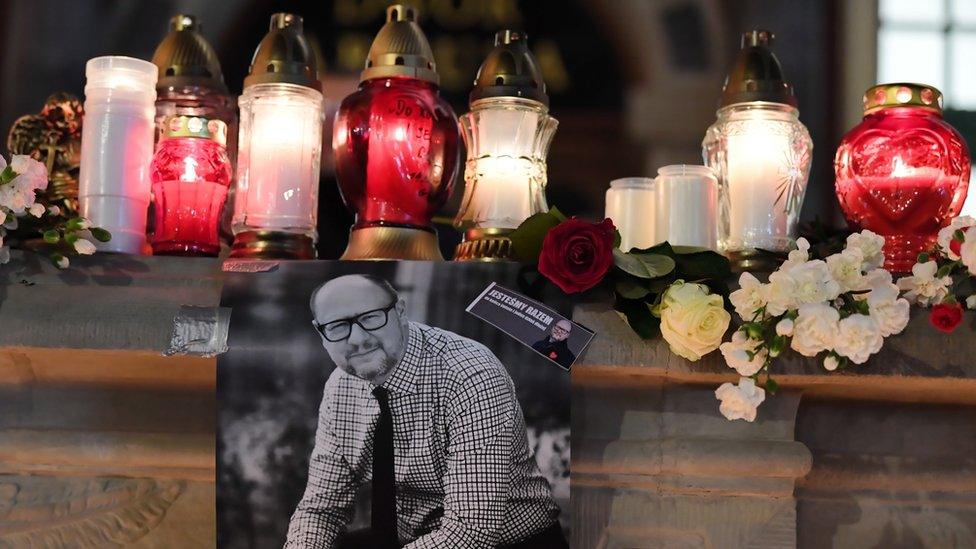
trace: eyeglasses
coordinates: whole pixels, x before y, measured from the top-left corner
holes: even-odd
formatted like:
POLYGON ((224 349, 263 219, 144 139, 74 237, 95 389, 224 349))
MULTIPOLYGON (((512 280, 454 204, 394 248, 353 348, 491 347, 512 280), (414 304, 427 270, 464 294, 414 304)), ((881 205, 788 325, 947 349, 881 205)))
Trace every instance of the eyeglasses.
POLYGON ((374 331, 383 328, 388 322, 389 311, 395 307, 397 301, 395 301, 388 306, 384 308, 372 310, 362 313, 354 317, 340 319, 323 324, 321 324, 313 320, 312 324, 321 335, 329 342, 338 342, 347 339, 351 333, 352 325, 355 324, 366 331, 374 331))
POLYGON ((565 334, 570 332, 570 330, 568 329, 563 328, 557 325, 552 327, 552 331, 555 335, 555 333, 560 333, 565 334))

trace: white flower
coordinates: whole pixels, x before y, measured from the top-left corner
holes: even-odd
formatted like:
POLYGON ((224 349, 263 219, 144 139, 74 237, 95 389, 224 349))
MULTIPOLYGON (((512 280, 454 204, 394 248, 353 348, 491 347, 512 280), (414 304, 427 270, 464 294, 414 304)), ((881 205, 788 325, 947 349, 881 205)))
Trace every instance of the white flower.
POLYGON ((29 213, 36 218, 40 218, 44 214, 46 210, 43 204, 38 203, 34 203, 29 209, 29 213))
POLYGON ((24 178, 24 182, 29 184, 30 190, 42 190, 46 188, 48 183, 48 173, 45 165, 27 155, 13 155, 11 159, 10 167, 19 175, 18 179, 24 178))
POLYGON ((819 352, 833 348, 838 335, 839 312, 832 307, 823 303, 802 305, 798 310, 798 315, 794 323, 793 336, 791 340, 791 347, 802 355, 809 357, 816 356, 819 352))
POLYGON ((730 342, 722 343, 719 348, 728 366, 736 370, 739 375, 746 377, 751 376, 759 372, 764 365, 768 353, 766 349, 762 349, 750 358, 749 351, 754 351, 756 347, 760 345, 761 341, 751 339, 739 329, 734 333, 730 342))
POLYGON ((95 245, 91 242, 83 238, 80 238, 74 242, 74 248, 79 254, 86 255, 90 255, 95 253, 96 249, 95 245))
POLYGON ((960 259, 960 255, 952 251, 951 246, 954 233, 958 230, 963 230, 976 225, 976 219, 970 216, 960 216, 951 220, 950 224, 939 231, 937 240, 940 251, 948 258, 954 261, 960 259))
POLYGON ((833 355, 827 355, 823 361, 823 365, 826 370, 831 371, 835 371, 839 366, 839 360, 833 355))
POLYGON ((48 213, 53 216, 57 216, 61 214, 61 210, 59 206, 55 205, 51 205, 53 206, 48 207, 48 213))
POLYGON ((846 357, 856 364, 862 364, 867 361, 871 354, 877 353, 883 345, 883 337, 879 326, 876 320, 869 315, 853 314, 840 321, 838 335, 835 342, 834 351, 838 354, 846 357))
POLYGON ((749 272, 744 272, 740 275, 739 282, 740 288, 729 295, 730 301, 735 308, 736 313, 743 319, 750 321, 754 318, 756 311, 765 305, 764 285, 749 272))
POLYGON ((882 301, 869 305, 870 316, 876 321, 882 336, 887 337, 901 332, 908 325, 910 304, 906 299, 901 298, 893 301, 882 301))
POLYGON ((912 268, 912 275, 900 278, 897 282, 898 288, 906 292, 904 297, 910 302, 925 306, 940 303, 948 293, 948 289, 952 282, 951 277, 947 276, 939 278, 935 277, 939 265, 933 260, 923 263, 916 263, 912 268))
POLYGON ((741 377, 738 386, 731 383, 724 383, 715 391, 715 395, 721 401, 720 411, 728 420, 743 419, 749 422, 755 421, 757 408, 765 400, 765 393, 764 389, 757 387, 752 379, 745 377, 741 377))
POLYGON ((964 235, 964 239, 960 246, 960 252, 959 254, 961 262, 966 266, 971 275, 976 276, 976 230, 969 230, 964 235))
MULTIPOLYGON (((0 226, 1 226, 5 223, 7 218, 7 214, 5 210, 1 208, 0 209, 0 226)), ((0 157, 1 160, 3 158, 1 157, 0 157)))
POLYGON ((67 268, 69 265, 69 261, 67 257, 61 256, 57 261, 56 263, 58 268, 63 269, 67 268))
POLYGON ((841 293, 840 286, 831 276, 826 263, 820 259, 793 264, 787 268, 782 268, 771 274, 765 289, 767 302, 767 312, 773 316, 778 316, 789 310, 796 309, 805 304, 812 303, 818 303, 834 299, 841 293))
POLYGON ((885 241, 883 237, 869 230, 864 230, 859 233, 854 233, 848 236, 845 249, 860 249, 863 256, 862 270, 867 271, 881 267, 884 262, 884 256, 883 249, 885 241))
POLYGON ((973 294, 966 298, 965 303, 966 303, 966 307, 971 310, 976 308, 976 294, 973 294))
POLYGON ((794 332, 794 321, 788 318, 783 318, 776 324, 775 329, 776 333, 780 336, 791 337, 794 332))
POLYGON ((692 361, 697 361, 704 355, 718 348, 731 320, 731 315, 724 309, 722 296, 710 294, 706 285, 688 283, 678 280, 667 289, 662 299, 660 331, 674 353, 692 361))
POLYGON ((862 272, 862 265, 864 261, 864 257, 861 248, 853 247, 848 247, 840 253, 827 257, 826 262, 831 276, 840 286, 841 292, 852 291, 856 291, 864 289, 866 284, 865 278, 862 272))
POLYGON ((809 251, 810 245, 806 238, 801 237, 796 240, 797 249, 789 251, 787 260, 780 266, 780 270, 788 269, 796 265, 801 264, 809 260, 809 251))

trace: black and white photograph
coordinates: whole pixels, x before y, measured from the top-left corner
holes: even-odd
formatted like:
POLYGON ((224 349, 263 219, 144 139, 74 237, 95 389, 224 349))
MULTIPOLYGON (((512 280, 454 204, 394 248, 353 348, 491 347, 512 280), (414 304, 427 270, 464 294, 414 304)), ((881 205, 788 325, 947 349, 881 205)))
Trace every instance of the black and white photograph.
POLYGON ((493 282, 466 308, 468 312, 492 324, 565 370, 569 370, 574 362, 581 357, 587 346, 595 335, 593 331, 565 317, 555 310, 526 296, 493 282))
MULTIPOLYGON (((498 266, 419 262, 290 262, 272 265, 264 272, 228 272, 221 305, 233 307, 228 352, 218 360, 218 540, 221 547, 358 548, 566 548, 569 535, 569 373, 553 366, 554 360, 464 309, 493 283, 517 285, 517 268, 498 266)), ((565 338, 558 307, 568 313, 568 300, 558 295, 551 320, 537 335, 565 338)))

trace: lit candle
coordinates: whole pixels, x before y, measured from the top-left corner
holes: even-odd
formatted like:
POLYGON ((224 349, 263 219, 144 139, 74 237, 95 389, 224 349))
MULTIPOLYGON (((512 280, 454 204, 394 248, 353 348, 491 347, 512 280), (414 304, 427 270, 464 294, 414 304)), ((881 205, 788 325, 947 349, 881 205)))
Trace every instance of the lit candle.
POLYGON ((612 180, 606 194, 605 216, 612 220, 621 237, 620 250, 627 251, 636 248, 643 249, 658 243, 664 239, 657 238, 656 226, 657 220, 656 206, 657 202, 655 180, 651 178, 637 177, 630 177, 612 180))
POLYGON ((96 247, 102 251, 138 254, 146 251, 146 222, 151 189, 149 166, 153 156, 155 87, 157 76, 157 67, 148 61, 118 56, 92 58, 86 65, 86 95, 79 179, 80 214, 113 234, 109 242, 97 242, 96 247))
POLYGON ((515 229, 526 219, 535 213, 548 210, 543 192, 546 180, 545 167, 525 157, 515 158, 508 156, 488 156, 471 160, 466 168, 466 183, 468 190, 468 213, 473 219, 477 219, 479 228, 500 229, 515 229))

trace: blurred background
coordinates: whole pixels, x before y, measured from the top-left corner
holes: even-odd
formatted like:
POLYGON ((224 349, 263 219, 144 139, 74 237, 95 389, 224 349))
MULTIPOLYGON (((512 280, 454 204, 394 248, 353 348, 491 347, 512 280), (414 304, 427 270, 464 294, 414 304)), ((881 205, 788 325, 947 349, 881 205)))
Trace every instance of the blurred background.
MULTIPOLYGON (((744 31, 762 27, 777 34, 773 47, 797 93, 801 118, 814 138, 813 168, 803 210, 803 221, 819 218, 839 227, 843 224, 833 189, 833 156, 841 136, 861 119, 861 94, 874 82, 915 81, 936 86, 945 93, 948 120, 970 140, 976 135, 976 79, 966 57, 976 46, 976 0, 467 0, 414 0, 434 52, 444 94, 460 115, 467 111, 467 93, 496 30, 513 27, 527 32, 551 93, 551 112, 560 122, 549 156, 548 201, 567 213, 595 219, 603 216, 604 194, 611 178, 640 175, 653 176, 660 165, 701 162, 700 145, 706 129, 714 120, 724 78, 744 31)), ((289 10, 304 16, 306 30, 321 55, 321 78, 331 110, 356 87, 371 40, 382 23, 387 0, 220 0, 129 0, 9 0, 0 5, 3 47, 0 56, 4 85, 0 87, 0 125, 5 131, 19 115, 37 112, 49 93, 63 89, 83 96, 85 61, 98 55, 121 54, 148 59, 165 34, 169 17, 178 12, 196 15, 219 56, 230 91, 239 93, 252 55, 274 12, 289 10)), ((319 257, 338 258, 345 246, 352 217, 343 206, 331 167, 331 125, 324 133, 319 225, 319 257)), ((448 224, 438 226, 445 256, 450 257, 461 235, 448 224)), ((453 197, 440 215, 453 218, 462 194, 460 173, 453 197)))

